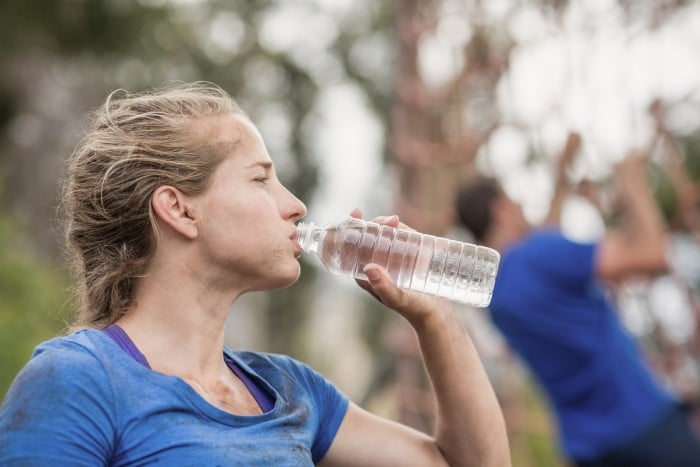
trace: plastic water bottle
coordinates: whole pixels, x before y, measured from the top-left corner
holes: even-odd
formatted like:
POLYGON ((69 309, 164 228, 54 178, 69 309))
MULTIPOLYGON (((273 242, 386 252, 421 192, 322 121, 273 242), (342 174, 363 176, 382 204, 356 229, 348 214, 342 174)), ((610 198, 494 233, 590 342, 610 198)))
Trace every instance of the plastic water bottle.
POLYGON ((367 264, 374 263, 384 267, 398 287, 425 293, 480 307, 486 307, 490 302, 500 259, 499 253, 493 249, 383 225, 350 217, 344 217, 326 226, 320 227, 312 222, 297 223, 299 244, 304 252, 317 254, 327 269, 336 274, 347 275, 363 280, 368 279, 363 271, 367 264))

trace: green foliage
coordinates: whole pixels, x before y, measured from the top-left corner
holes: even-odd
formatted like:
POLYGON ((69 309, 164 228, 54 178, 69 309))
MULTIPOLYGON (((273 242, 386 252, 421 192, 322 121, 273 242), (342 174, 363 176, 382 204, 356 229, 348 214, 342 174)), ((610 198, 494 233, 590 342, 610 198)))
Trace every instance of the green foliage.
POLYGON ((556 430, 550 409, 538 383, 527 376, 516 389, 516 394, 518 407, 512 409, 520 412, 520 423, 514 423, 509 434, 512 457, 523 467, 555 467, 563 465, 562 455, 559 451, 556 439, 556 430))
POLYGON ((63 327, 67 296, 64 292, 64 275, 53 267, 33 257, 21 231, 16 226, 16 221, 5 215, 0 215, 0 304, 0 347, 2 354, 0 361, 0 397, 3 397, 16 374, 27 361, 36 345, 59 332, 63 327))
POLYGON ((39 48, 47 52, 67 55, 90 51, 97 54, 129 51, 140 44, 139 37, 144 30, 148 30, 158 18, 163 16, 164 8, 146 6, 137 1, 73 0, 29 0, 20 2, 12 1, 0 2, 0 17, 4 18, 0 35, 4 45, 0 54, 10 54, 16 49, 39 48))
POLYGON ((681 144, 685 154, 685 164, 692 179, 696 181, 700 180, 700 131, 698 131, 693 134, 681 139, 681 144))
POLYGON ((654 194, 666 221, 669 222, 677 215, 677 201, 675 189, 667 173, 662 167, 652 166, 651 174, 652 178, 652 186, 654 190, 654 194))
MULTIPOLYGON (((676 187, 675 187, 664 166, 657 165, 652 167, 652 184, 655 195, 665 218, 668 222, 672 223, 678 212, 676 187)), ((700 132, 696 132, 688 136, 677 137, 677 143, 683 154, 684 161, 683 161, 689 177, 697 183, 700 181, 700 132)))

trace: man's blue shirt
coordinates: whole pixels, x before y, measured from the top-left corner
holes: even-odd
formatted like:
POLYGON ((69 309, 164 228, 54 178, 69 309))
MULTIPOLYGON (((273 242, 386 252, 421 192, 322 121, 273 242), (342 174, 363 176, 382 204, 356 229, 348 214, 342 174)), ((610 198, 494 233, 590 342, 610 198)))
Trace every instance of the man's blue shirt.
POLYGON ((230 414, 208 403, 182 379, 153 371, 140 364, 125 352, 103 331, 83 330, 68 336, 53 339, 42 344, 11 386, 0 410, 0 465, 158 465, 177 466, 188 465, 295 466, 316 464, 325 454, 336 434, 348 407, 348 400, 330 383, 310 368, 288 357, 261 353, 224 351, 252 379, 272 396, 274 403, 272 410, 256 416, 241 416, 230 414))
POLYGON ((631 439, 654 421, 674 403, 670 395, 655 381, 634 341, 624 328, 596 278, 594 268, 596 245, 571 242, 555 230, 536 232, 504 251, 490 307, 493 322, 531 369, 543 387, 556 413, 562 434, 564 449, 573 459, 582 460, 594 458, 631 439))

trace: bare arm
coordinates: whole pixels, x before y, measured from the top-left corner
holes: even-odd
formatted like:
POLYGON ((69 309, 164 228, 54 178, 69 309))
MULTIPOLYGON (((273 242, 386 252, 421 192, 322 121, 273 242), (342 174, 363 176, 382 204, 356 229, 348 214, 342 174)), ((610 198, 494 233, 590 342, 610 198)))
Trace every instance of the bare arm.
POLYGON ((632 153, 617 167, 615 178, 620 200, 624 209, 624 219, 619 227, 608 232, 599 245, 596 261, 596 270, 599 277, 608 280, 620 280, 632 275, 659 273, 667 269, 666 254, 666 226, 649 184, 646 173, 647 157, 639 153, 632 153))
MULTIPOLYGON (((364 269, 370 281, 360 284, 385 305, 401 314, 413 327, 417 336, 425 366, 433 387, 437 402, 437 422, 434 438, 412 429, 377 417, 352 404, 322 465, 327 466, 412 466, 439 465, 462 466, 510 466, 510 455, 505 425, 499 404, 472 341, 449 302, 396 288, 384 268, 371 264, 364 269)), ((386 218, 384 224, 398 226, 398 217, 386 218)))
POLYGON ((547 225, 559 225, 563 205, 571 191, 569 185, 566 174, 566 170, 570 167, 581 146, 581 139, 579 134, 571 132, 569 135, 565 146, 557 161, 554 184, 554 191, 549 211, 544 222, 547 225))

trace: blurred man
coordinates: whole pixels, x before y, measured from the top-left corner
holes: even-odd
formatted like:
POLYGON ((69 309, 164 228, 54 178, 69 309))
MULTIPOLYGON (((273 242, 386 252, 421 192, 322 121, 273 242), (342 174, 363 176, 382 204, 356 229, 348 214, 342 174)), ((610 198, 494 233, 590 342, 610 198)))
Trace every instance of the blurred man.
MULTIPOLYGON (((616 185, 625 209, 625 217, 616 230, 610 230, 595 244, 584 244, 570 241, 555 227, 534 229, 528 224, 519 205, 509 198, 493 179, 478 179, 464 187, 458 195, 457 206, 459 218, 479 242, 501 251, 502 261, 490 308, 492 321, 539 380, 557 417, 563 451, 575 465, 584 467, 621 466, 665 466, 688 467, 700 465, 700 441, 691 430, 675 398, 665 390, 646 365, 642 354, 624 328, 605 293, 604 281, 618 281, 635 274, 654 274, 666 269, 664 223, 646 179, 646 159, 633 153, 616 170, 616 185)), ((565 186, 561 168, 550 220, 555 224, 565 186)), ((577 151, 580 140, 572 134, 561 160, 570 160, 577 151)))

